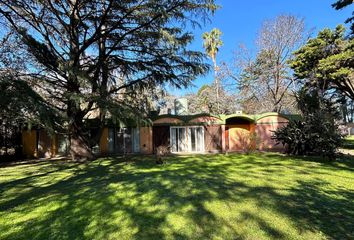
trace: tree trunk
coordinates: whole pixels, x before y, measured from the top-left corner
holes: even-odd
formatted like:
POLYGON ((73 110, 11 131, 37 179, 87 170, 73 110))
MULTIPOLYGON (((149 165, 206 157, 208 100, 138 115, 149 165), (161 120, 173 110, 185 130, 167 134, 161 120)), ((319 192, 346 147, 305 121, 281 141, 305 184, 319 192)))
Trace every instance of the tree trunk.
POLYGON ((70 127, 70 131, 71 135, 70 136, 70 154, 73 160, 91 160, 95 158, 94 154, 93 154, 89 144, 88 137, 85 133, 81 126, 83 125, 82 121, 78 122, 74 122, 70 127))
POLYGON ((216 60, 215 58, 211 59, 213 60, 214 70, 214 76, 216 88, 216 94, 217 110, 217 114, 220 114, 220 110, 219 97, 219 83, 217 73, 217 69, 218 71, 217 66, 216 60))

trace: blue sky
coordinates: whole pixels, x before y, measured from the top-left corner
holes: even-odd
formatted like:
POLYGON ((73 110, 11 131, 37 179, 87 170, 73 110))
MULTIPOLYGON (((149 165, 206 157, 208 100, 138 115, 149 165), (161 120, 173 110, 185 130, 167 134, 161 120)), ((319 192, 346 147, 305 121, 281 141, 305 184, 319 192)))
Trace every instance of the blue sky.
MULTIPOLYGON (((211 18, 211 23, 206 24, 202 29, 194 29, 195 39, 190 49, 204 51, 202 44, 202 36, 203 32, 208 31, 215 27, 220 29, 223 32, 222 39, 224 43, 217 57, 217 62, 227 62, 232 61, 233 53, 241 43, 246 45, 248 49, 254 49, 255 41, 257 33, 263 21, 268 19, 272 19, 281 14, 289 14, 305 18, 305 23, 308 29, 314 29, 314 36, 319 31, 326 27, 333 28, 339 24, 343 24, 346 18, 348 18, 354 10, 353 5, 345 9, 337 11, 330 6, 336 0, 252 0, 248 1, 234 0, 215 0, 222 7, 211 18)), ((211 71, 206 77, 199 77, 194 82, 195 86, 182 90, 170 89, 170 92, 175 95, 180 96, 186 93, 195 92, 204 84, 212 82, 213 78, 211 71)))

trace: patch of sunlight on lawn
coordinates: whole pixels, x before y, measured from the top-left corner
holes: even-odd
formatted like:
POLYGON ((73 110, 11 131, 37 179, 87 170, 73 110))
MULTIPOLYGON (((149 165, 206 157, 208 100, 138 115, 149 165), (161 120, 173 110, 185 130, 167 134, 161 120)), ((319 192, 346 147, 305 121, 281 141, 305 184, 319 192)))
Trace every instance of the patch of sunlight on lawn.
POLYGON ((167 164, 155 165, 153 157, 140 156, 105 158, 82 164, 59 161, 48 161, 10 166, 0 168, 0 239, 314 239, 353 239, 354 213, 354 163, 352 158, 344 157, 336 162, 327 162, 317 158, 298 158, 269 153, 267 154, 248 154, 171 156, 166 159, 167 164))

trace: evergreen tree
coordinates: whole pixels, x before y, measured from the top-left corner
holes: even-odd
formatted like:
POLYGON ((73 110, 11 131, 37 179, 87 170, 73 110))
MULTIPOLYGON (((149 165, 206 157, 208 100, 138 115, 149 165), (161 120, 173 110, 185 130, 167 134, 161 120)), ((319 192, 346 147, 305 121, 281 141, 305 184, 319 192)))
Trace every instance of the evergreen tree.
POLYGON ((309 40, 305 45, 295 52, 295 57, 289 62, 292 68, 295 76, 298 81, 308 87, 315 87, 323 92, 327 91, 333 93, 339 93, 353 100, 354 100, 354 39, 349 39, 345 38, 345 29, 342 25, 338 25, 335 30, 325 29, 318 33, 317 37, 309 40))
POLYGON ((15 33, 32 61, 29 67, 17 75, 44 99, 45 104, 58 111, 64 118, 70 137, 71 154, 73 158, 93 158, 89 136, 84 126, 84 119, 94 110, 99 110, 99 119, 101 129, 108 112, 117 118, 122 119, 136 116, 127 99, 134 101, 134 94, 166 84, 170 84, 179 88, 187 86, 197 76, 205 73, 209 66, 203 63, 204 57, 202 53, 188 50, 187 47, 194 37, 191 33, 184 30, 187 24, 197 26, 200 19, 205 20, 217 7, 212 0, 166 0, 128 1, 100 0, 42 0, 0 0, 0 19, 7 23, 7 30, 15 33))
MULTIPOLYGON (((353 0, 339 0, 333 4, 331 5, 337 10, 339 10, 349 6, 350 5, 354 3, 353 0)), ((352 16, 348 18, 345 22, 347 23, 351 23, 351 28, 350 26, 352 39, 354 36, 354 10, 352 13, 352 16)))

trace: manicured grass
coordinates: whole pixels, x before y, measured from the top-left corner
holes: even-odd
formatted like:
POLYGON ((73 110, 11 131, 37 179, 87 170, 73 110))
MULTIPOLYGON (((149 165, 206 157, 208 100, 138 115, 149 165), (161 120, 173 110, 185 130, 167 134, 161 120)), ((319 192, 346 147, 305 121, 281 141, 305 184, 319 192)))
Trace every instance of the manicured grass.
POLYGON ((343 145, 342 147, 343 149, 354 150, 354 136, 349 136, 345 138, 344 139, 343 145))
POLYGON ((270 153, 247 155, 204 155, 169 157, 165 165, 156 165, 151 157, 130 157, 127 161, 121 158, 106 158, 83 164, 58 161, 49 161, 5 167, 0 168, 0 239, 277 239, 354 239, 354 160, 350 158, 342 159, 332 163, 323 162, 318 159, 288 157, 270 153))

